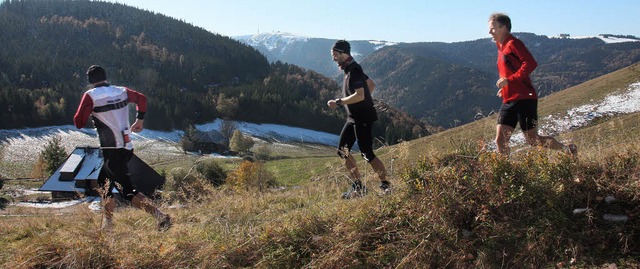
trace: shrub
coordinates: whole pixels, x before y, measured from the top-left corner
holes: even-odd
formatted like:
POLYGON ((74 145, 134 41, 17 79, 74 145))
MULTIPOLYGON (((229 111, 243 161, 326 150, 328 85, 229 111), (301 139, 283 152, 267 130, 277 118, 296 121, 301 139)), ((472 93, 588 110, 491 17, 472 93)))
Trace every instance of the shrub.
POLYGON ((258 160, 266 160, 270 159, 272 153, 271 150, 267 144, 262 144, 258 146, 257 146, 254 151, 254 157, 258 160))
POLYGON ((243 161, 237 169, 229 174, 226 180, 230 187, 236 190, 243 190, 247 191, 254 190, 263 191, 267 188, 275 185, 275 177, 268 171, 266 169, 262 163, 258 162, 243 161))
POLYGON ((213 159, 205 159, 198 162, 195 167, 198 172, 210 183, 214 186, 217 187, 225 183, 225 179, 227 175, 223 168, 219 165, 217 161, 213 159))
POLYGON ((187 201, 200 201, 209 195, 213 190, 211 184, 198 172, 193 169, 188 171, 183 168, 179 167, 171 170, 164 186, 164 197, 170 200, 187 201))

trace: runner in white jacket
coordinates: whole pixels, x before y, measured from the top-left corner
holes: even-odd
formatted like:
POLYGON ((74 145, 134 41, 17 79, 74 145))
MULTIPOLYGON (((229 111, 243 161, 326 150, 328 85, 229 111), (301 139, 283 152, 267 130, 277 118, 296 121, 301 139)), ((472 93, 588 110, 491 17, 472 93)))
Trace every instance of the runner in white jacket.
POLYGON ((146 97, 140 93, 125 87, 114 86, 107 84, 106 73, 102 67, 93 64, 87 71, 87 77, 93 87, 84 94, 74 117, 74 123, 77 128, 83 128, 91 115, 99 138, 104 161, 98 180, 99 193, 103 193, 104 218, 101 228, 109 230, 113 227, 112 218, 116 203, 112 191, 115 186, 125 199, 131 201, 133 205, 151 214, 156 218, 159 230, 166 230, 172 225, 170 216, 162 212, 152 204, 152 201, 143 194, 137 191, 131 182, 127 164, 133 155, 133 146, 130 139, 130 132, 139 132, 143 130, 144 117, 146 110, 146 97), (133 125, 129 126, 128 103, 135 103, 137 111, 136 119, 133 125))

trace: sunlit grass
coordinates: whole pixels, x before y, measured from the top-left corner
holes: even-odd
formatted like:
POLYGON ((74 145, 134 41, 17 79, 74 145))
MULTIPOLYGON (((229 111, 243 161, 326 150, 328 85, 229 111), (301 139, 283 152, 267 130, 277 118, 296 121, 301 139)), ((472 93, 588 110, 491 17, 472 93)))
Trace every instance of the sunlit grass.
MULTIPOLYGON (((155 231, 155 220, 145 213, 123 205, 116 213, 115 230, 109 235, 99 231, 101 215, 81 206, 63 215, 39 215, 7 217, 0 220, 0 245, 5 251, 0 256, 6 268, 55 267, 78 268, 115 267, 192 268, 252 267, 265 268, 317 268, 448 267, 467 267, 494 268, 506 263, 507 267, 548 267, 560 262, 587 268, 616 261, 619 266, 638 264, 634 256, 640 249, 635 243, 638 228, 632 223, 613 223, 602 220, 603 214, 611 213, 637 216, 640 204, 635 191, 638 187, 639 156, 637 147, 626 146, 616 153, 576 160, 556 151, 530 149, 521 151, 509 159, 481 150, 472 143, 451 141, 453 151, 436 152, 415 161, 414 165, 396 169, 393 195, 380 197, 373 192, 359 200, 340 200, 340 193, 349 185, 339 172, 342 163, 323 158, 316 159, 316 167, 326 172, 318 172, 316 181, 302 182, 281 190, 238 192, 225 189, 211 190, 205 199, 177 204, 159 200, 162 209, 174 217, 174 227, 165 233, 155 231), (589 214, 573 215, 572 209, 591 207, 589 214), (619 200, 613 204, 606 204, 603 198, 611 194, 619 200)), ((274 162, 279 166, 295 171, 301 165, 293 159, 274 162)), ((376 186, 376 178, 370 171, 366 173, 368 186, 376 186)), ((388 163, 387 155, 401 152, 399 148, 380 156, 388 163)))
MULTIPOLYGON (((356 158, 370 190, 369 196, 352 200, 341 200, 340 195, 349 185, 342 162, 329 147, 303 156, 287 157, 283 150, 264 163, 281 187, 264 191, 231 189, 225 187, 202 190, 198 199, 156 201, 158 205, 174 218, 174 226, 166 232, 156 232, 154 218, 141 211, 123 205, 116 211, 114 231, 108 235, 99 231, 101 215, 82 205, 70 209, 45 211, 11 208, 11 217, 0 217, 0 264, 5 268, 574 268, 605 268, 614 263, 620 268, 638 268, 640 263, 640 228, 637 224, 640 208, 640 148, 637 144, 640 114, 636 113, 596 122, 589 126, 560 135, 559 139, 575 142, 580 148, 578 159, 557 151, 527 147, 519 148, 509 159, 483 149, 483 145, 492 141, 495 129, 495 119, 488 118, 425 138, 379 149, 375 152, 387 167, 394 187, 392 196, 376 195, 377 178, 360 156, 356 158), (603 219, 607 214, 628 216, 629 222, 614 222, 603 219), (574 215, 574 209, 590 209, 574 215)), ((168 171, 177 167, 188 169, 203 156, 179 155, 170 162, 155 162, 155 169, 168 171)), ((228 171, 238 168, 239 160, 219 160, 228 171)), ((552 111, 546 104, 541 102, 542 111, 552 111)), ((607 79, 597 83, 614 83, 612 78, 607 79)))

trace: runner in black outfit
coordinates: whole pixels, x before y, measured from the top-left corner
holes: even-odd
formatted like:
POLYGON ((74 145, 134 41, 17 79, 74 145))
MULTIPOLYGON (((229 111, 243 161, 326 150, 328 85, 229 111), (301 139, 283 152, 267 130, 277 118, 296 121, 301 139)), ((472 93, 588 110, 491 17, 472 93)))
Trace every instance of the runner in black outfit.
POLYGON ((384 194, 390 193, 390 184, 386 179, 386 172, 383 162, 373 153, 373 142, 372 123, 378 119, 371 95, 374 89, 375 85, 364 73, 360 65, 354 60, 350 54, 350 45, 347 41, 339 40, 334 45, 331 50, 333 59, 345 73, 343 85, 343 98, 328 101, 327 104, 330 108, 336 108, 339 106, 344 106, 347 114, 347 120, 340 134, 340 141, 338 147, 338 153, 345 161, 345 165, 353 177, 353 181, 351 189, 343 194, 343 198, 348 199, 361 196, 366 194, 366 190, 362 183, 360 174, 357 168, 356 162, 350 152, 352 147, 356 141, 364 158, 378 175, 381 182, 381 188, 384 194))

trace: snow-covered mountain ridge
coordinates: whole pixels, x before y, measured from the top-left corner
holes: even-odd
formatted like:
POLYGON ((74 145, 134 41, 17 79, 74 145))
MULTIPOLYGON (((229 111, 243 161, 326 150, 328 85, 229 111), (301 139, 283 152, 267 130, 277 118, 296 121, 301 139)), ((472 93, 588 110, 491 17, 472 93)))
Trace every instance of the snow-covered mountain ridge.
MULTIPOLYGON (((336 39, 318 38, 305 36, 282 32, 272 32, 270 33, 261 33, 253 35, 247 35, 231 37, 260 51, 266 58, 270 62, 280 61, 300 66, 310 70, 313 70, 329 77, 336 77, 340 72, 331 58, 328 52, 336 39)), ((428 42, 410 43, 376 40, 348 40, 351 44, 352 49, 351 53, 357 61, 361 61, 385 47, 406 46, 425 47, 418 43, 428 44, 441 42, 428 42)), ((575 39, 596 38, 601 40, 607 44, 614 44, 626 42, 638 42, 640 39, 630 36, 603 34, 596 36, 572 36, 568 34, 561 34, 550 39, 575 39)), ((460 44, 473 43, 476 41, 489 41, 489 38, 475 40, 471 40, 467 42, 442 43, 445 47, 449 47, 453 49, 460 49, 460 44)))
POLYGON ((253 35, 249 35, 234 37, 234 39, 238 40, 252 47, 263 46, 268 50, 272 52, 278 50, 282 54, 290 44, 297 42, 306 42, 310 39, 307 37, 301 36, 285 33, 277 32, 272 33, 265 33, 253 35))
POLYGON ((561 35, 553 37, 554 38, 559 38, 578 39, 597 38, 601 40, 607 44, 612 44, 630 42, 640 42, 640 38, 625 36, 612 35, 602 34, 595 36, 571 36, 567 34, 561 34, 561 35))
MULTIPOLYGON (((330 57, 329 51, 336 40, 334 39, 307 37, 299 35, 281 32, 273 32, 271 33, 263 33, 252 35, 237 36, 233 38, 259 51, 266 57, 269 62, 281 61, 315 71, 329 77, 334 77, 340 73, 340 71, 330 57)), ((389 46, 394 46, 400 43, 376 40, 348 40, 351 44, 351 53, 356 59, 360 60, 380 49, 389 46)))
MULTIPOLYGON (((237 36, 233 37, 232 38, 251 46, 256 47, 263 46, 270 51, 274 51, 278 50, 282 52, 290 45, 297 42, 308 42, 313 39, 320 39, 333 40, 331 39, 310 37, 306 36, 283 32, 276 31, 276 32, 237 36)), ((608 44, 630 42, 640 42, 640 38, 635 38, 631 36, 626 36, 605 34, 601 34, 594 36, 572 36, 568 34, 562 34, 551 38, 565 38, 576 39, 597 38, 608 44)), ((360 40, 375 45, 375 50, 388 46, 393 46, 399 44, 399 42, 376 40, 360 40)))
MULTIPOLYGON (((251 35, 247 35, 231 37, 253 47, 257 47, 262 46, 273 52, 274 51, 284 52, 288 46, 294 43, 301 42, 308 42, 312 39, 325 39, 321 38, 308 37, 284 32, 274 32, 270 33, 262 33, 251 35)), ((393 42, 374 40, 364 40, 361 42, 368 42, 375 46, 375 50, 379 49, 383 47, 397 45, 399 42, 393 42)), ((324 40, 330 40, 329 38, 324 40)))

